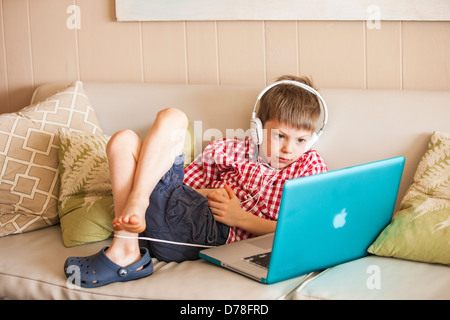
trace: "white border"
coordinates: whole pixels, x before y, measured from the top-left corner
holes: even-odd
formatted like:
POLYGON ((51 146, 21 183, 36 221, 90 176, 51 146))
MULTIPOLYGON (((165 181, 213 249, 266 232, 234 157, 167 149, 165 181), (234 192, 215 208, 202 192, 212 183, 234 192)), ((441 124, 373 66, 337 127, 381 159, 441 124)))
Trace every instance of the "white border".
POLYGON ((231 20, 376 20, 392 20, 409 21, 413 20, 428 21, 450 21, 450 0, 444 0, 115 0, 116 6, 116 17, 118 21, 199 21, 206 20, 210 21, 231 20))

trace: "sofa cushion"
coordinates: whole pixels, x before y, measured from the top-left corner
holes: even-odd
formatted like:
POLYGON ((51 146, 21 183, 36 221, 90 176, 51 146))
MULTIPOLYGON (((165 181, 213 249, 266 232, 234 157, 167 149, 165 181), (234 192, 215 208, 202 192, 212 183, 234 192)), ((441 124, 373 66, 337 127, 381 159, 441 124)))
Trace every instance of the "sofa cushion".
POLYGON ((325 299, 334 300, 356 299, 361 300, 432 300, 436 299, 445 300, 450 299, 450 293, 448 289, 450 285, 450 269, 446 266, 439 264, 434 264, 370 255, 365 257, 338 265, 334 267, 327 269, 311 280, 303 283, 292 295, 292 299, 299 300, 325 299))
POLYGON ((83 299, 89 300, 96 299, 162 299, 183 300, 208 299, 276 299, 295 289, 302 280, 303 276, 298 277, 271 285, 266 285, 240 275, 203 260, 165 263, 153 259, 154 271, 152 275, 138 280, 112 284, 96 288, 83 288, 75 287, 68 282, 63 269, 64 261, 70 256, 86 256, 94 254, 102 248, 111 244, 110 239, 104 241, 68 248, 63 245, 59 226, 53 226, 48 228, 7 237, 0 238, 0 294, 0 298, 17 299, 57 300, 62 299, 78 300, 83 299))
POLYGON ((0 236, 31 231, 52 225, 58 222, 58 210, 57 205, 59 190, 59 170, 58 151, 59 147, 58 128, 62 127, 78 131, 93 133, 102 133, 99 122, 88 98, 85 93, 81 82, 75 82, 46 100, 24 108, 15 113, 0 114, 0 236))
POLYGON ((60 148, 59 152, 61 185, 58 206, 63 242, 65 246, 69 247, 107 239, 112 235, 113 230, 111 222, 114 217, 114 208, 108 164, 106 153, 106 146, 110 137, 106 135, 100 135, 70 132, 62 128, 60 132, 60 148))
POLYGON ((436 263, 450 264, 450 143, 450 133, 436 132, 432 136, 429 145, 418 166, 411 186, 402 201, 399 212, 395 216, 391 224, 386 227, 373 244, 369 247, 368 251, 381 256, 391 256, 406 259, 436 263))

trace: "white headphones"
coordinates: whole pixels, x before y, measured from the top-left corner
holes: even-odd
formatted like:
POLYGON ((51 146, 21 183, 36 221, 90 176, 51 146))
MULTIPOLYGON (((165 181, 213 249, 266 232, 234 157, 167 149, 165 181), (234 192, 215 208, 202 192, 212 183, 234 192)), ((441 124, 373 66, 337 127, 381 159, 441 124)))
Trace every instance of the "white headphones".
POLYGON ((305 148, 305 152, 310 150, 314 143, 316 143, 320 136, 323 132, 328 120, 328 112, 325 101, 322 97, 316 90, 309 86, 301 82, 290 80, 283 80, 274 83, 266 87, 259 95, 255 103, 250 124, 250 131, 251 137, 253 141, 256 145, 261 145, 263 141, 263 127, 262 123, 260 119, 256 117, 256 111, 257 105, 260 100, 265 93, 269 90, 275 86, 282 84, 289 84, 297 86, 302 88, 309 92, 314 94, 319 100, 323 113, 323 122, 321 127, 318 132, 315 132, 308 141, 305 148))

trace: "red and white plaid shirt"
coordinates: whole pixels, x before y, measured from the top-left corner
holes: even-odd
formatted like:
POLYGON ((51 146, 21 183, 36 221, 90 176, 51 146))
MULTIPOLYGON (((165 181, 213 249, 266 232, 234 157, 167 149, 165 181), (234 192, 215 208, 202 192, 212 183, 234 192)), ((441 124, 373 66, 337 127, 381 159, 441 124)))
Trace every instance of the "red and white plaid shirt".
MULTIPOLYGON (((242 209, 264 219, 277 221, 283 186, 286 181, 290 179, 326 172, 327 168, 319 154, 314 150, 305 153, 296 161, 280 171, 262 164, 262 159, 253 161, 256 147, 249 138, 244 139, 225 139, 213 141, 204 150, 185 170, 184 184, 196 189, 208 188, 212 189, 223 188, 225 184, 231 187, 241 204, 242 209)), ((252 237, 251 233, 236 227, 231 227, 228 238, 227 243, 243 240, 252 237)))

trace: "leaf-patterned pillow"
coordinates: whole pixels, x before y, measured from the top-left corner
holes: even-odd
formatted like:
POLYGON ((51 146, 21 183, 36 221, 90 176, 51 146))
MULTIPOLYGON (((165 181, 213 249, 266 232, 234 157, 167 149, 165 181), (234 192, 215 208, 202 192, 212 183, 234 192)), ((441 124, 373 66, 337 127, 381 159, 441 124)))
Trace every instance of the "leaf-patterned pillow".
POLYGON ((105 149, 110 137, 105 135, 85 134, 60 130, 60 136, 61 146, 59 151, 61 184, 58 207, 64 246, 69 247, 104 240, 111 236, 113 229, 111 223, 114 216, 114 209, 108 163, 105 149))
POLYGON ((429 145, 418 166, 411 186, 402 201, 399 212, 395 216, 391 224, 387 226, 368 250, 372 253, 384 256, 391 256, 405 259, 445 264, 450 265, 450 133, 436 132, 432 136, 429 145))

